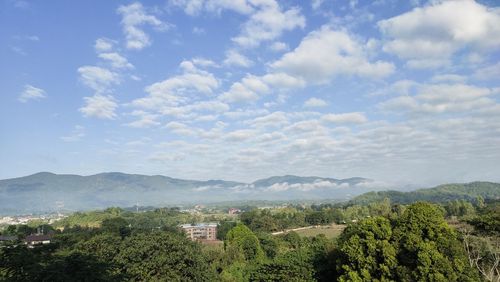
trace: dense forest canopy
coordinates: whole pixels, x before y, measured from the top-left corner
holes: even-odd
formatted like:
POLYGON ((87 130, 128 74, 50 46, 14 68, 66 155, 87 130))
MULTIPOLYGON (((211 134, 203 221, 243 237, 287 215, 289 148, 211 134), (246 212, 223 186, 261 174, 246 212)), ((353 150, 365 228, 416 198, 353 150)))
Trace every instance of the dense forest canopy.
POLYGON ((421 202, 407 204, 393 203, 390 198, 359 205, 351 203, 341 204, 291 205, 268 209, 247 206, 238 217, 216 218, 214 214, 206 213, 194 215, 172 208, 161 208, 140 212, 134 212, 112 207, 102 211, 76 213, 54 224, 11 225, 3 229, 2 236, 16 236, 19 240, 39 230, 54 236, 51 244, 28 248, 19 241, 4 243, 0 249, 0 280, 11 281, 289 281, 497 281, 500 277, 498 264, 500 257, 500 201, 471 192, 470 198, 444 201, 440 204, 421 202), (210 221, 219 221, 217 238, 224 242, 220 245, 207 245, 188 240, 178 227, 180 223, 210 221), (342 226, 338 235, 328 237, 323 234, 307 236, 291 230, 298 227, 319 226, 332 226, 342 226))

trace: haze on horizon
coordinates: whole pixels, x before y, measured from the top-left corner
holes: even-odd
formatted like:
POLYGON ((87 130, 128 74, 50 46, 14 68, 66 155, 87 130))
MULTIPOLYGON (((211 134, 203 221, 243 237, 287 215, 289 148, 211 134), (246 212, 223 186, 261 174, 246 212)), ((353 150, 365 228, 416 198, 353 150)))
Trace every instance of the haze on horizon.
POLYGON ((157 174, 186 179, 221 179, 248 182, 274 175, 294 174, 341 178, 360 176, 382 182, 431 186, 447 182, 500 181, 500 8, 497 1, 458 0, 454 1, 289 1, 261 0, 221 1, 217 0, 123 1, 47 1, 0 0, 0 134, 0 179, 23 176, 41 171, 86 175, 112 171, 152 175, 157 174))

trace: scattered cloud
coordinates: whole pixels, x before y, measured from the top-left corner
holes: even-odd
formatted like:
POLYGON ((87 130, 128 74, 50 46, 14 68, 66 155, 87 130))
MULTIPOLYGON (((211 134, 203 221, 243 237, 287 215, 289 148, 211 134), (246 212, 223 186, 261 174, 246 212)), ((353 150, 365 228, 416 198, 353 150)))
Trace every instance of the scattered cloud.
POLYGON ((359 112, 354 112, 350 113, 332 114, 327 114, 322 116, 322 120, 329 123, 340 124, 359 124, 364 123, 368 121, 364 114, 359 112))
POLYGON ((130 114, 135 117, 139 117, 140 118, 136 120, 126 124, 127 126, 135 128, 147 128, 160 125, 160 122, 157 121, 157 118, 160 116, 156 114, 152 114, 144 111, 135 110, 130 114))
POLYGON ((293 30, 297 28, 304 28, 306 24, 306 20, 298 7, 293 7, 283 12, 277 1, 255 1, 256 7, 256 11, 251 15, 249 19, 242 27, 241 34, 231 39, 240 46, 250 48, 259 46, 261 42, 273 40, 280 37, 283 32, 293 30))
POLYGON ((106 96, 98 94, 91 97, 84 97, 85 105, 78 110, 86 117, 93 117, 103 119, 114 119, 118 116, 115 112, 118 107, 115 99, 111 96, 106 96))
POLYGON ((324 2, 324 0, 312 0, 311 6, 313 9, 314 10, 318 10, 324 2))
POLYGON ((85 133, 85 129, 84 127, 80 125, 76 125, 69 135, 60 137, 61 140, 65 142, 75 142, 80 140, 86 135, 85 133))
POLYGON ((19 102, 25 103, 31 100, 39 100, 43 98, 46 98, 46 94, 45 90, 33 86, 28 84, 26 84, 23 91, 18 98, 19 102))
POLYGON ((276 183, 264 189, 270 192, 279 192, 292 190, 303 191, 305 192, 320 189, 341 189, 352 188, 348 183, 338 183, 325 180, 319 180, 312 183, 296 183, 290 184, 286 182, 276 183))
POLYGON ((169 29, 170 25, 161 21, 155 16, 147 13, 147 12, 140 2, 136 2, 126 6, 120 6, 116 12, 122 16, 122 21, 123 31, 126 37, 126 47, 129 49, 140 50, 151 45, 151 41, 149 35, 145 33, 141 27, 145 25, 149 25, 154 27, 158 30, 164 30, 169 29))
POLYGON ((129 63, 127 59, 119 54, 115 52, 111 53, 102 53, 98 55, 99 57, 100 58, 110 63, 112 68, 117 69, 132 69, 135 67, 130 63, 129 63))
POLYGON ((257 131, 249 129, 242 129, 240 130, 236 130, 228 133, 225 138, 227 141, 234 142, 243 142, 247 141, 252 138, 256 136, 257 132, 257 131))
POLYGON ((304 102, 304 107, 311 108, 320 107, 324 107, 328 106, 328 103, 325 101, 321 99, 313 97, 304 102))
POLYGON ((271 44, 269 48, 273 51, 277 52, 288 51, 289 47, 288 44, 287 44, 283 42, 275 42, 271 44))
POLYGON ((113 48, 116 42, 110 39, 106 38, 101 38, 97 39, 94 45, 94 47, 95 51, 99 53, 104 52, 110 52, 113 48))
POLYGON ((467 0, 458 0, 454 1, 433 1, 427 6, 415 8, 411 11, 391 18, 379 21, 378 26, 387 39, 382 50, 396 55, 403 59, 408 60, 408 66, 415 68, 434 68, 446 65, 453 54, 462 49, 468 48, 478 50, 493 50, 500 46, 500 14, 497 9, 484 6, 475 1, 467 0))
POLYGON ((224 61, 224 64, 228 66, 235 66, 247 68, 252 66, 254 63, 250 59, 236 51, 237 50, 228 50, 226 53, 226 57, 224 61))
POLYGON ((430 84, 420 85, 416 95, 412 96, 401 96, 387 100, 379 104, 379 108, 385 111, 398 112, 404 112, 412 114, 434 114, 460 112, 476 110, 496 104, 496 102, 487 96, 499 93, 500 89, 493 89, 485 88, 458 83, 454 84, 430 84))
POLYGON ((254 11, 254 8, 250 5, 249 1, 243 0, 234 0, 230 1, 224 0, 208 0, 204 1, 196 0, 170 0, 169 3, 174 6, 181 7, 185 13, 191 16, 195 16, 204 11, 220 14, 223 10, 231 10, 238 13, 243 14, 248 14, 254 11))
POLYGON ((271 66, 275 70, 284 72, 290 75, 299 77, 311 83, 326 83, 330 81, 337 75, 355 75, 365 77, 379 78, 387 76, 393 72, 395 68, 393 64, 388 62, 382 61, 370 62, 364 49, 363 44, 355 40, 345 31, 334 30, 328 26, 324 26, 317 30, 312 32, 305 37, 296 49, 286 54, 280 59, 272 63, 271 66))
POLYGON ((178 118, 195 118, 198 116, 193 112, 218 112, 227 110, 229 106, 219 101, 200 101, 200 99, 212 97, 213 93, 219 86, 219 82, 212 73, 199 69, 195 64, 206 64, 208 61, 200 61, 196 62, 188 61, 183 61, 179 66, 183 74, 176 75, 159 82, 154 83, 146 87, 145 90, 148 95, 144 97, 133 100, 130 104, 133 108, 161 116, 172 116, 178 118))
POLYGON ((104 92, 112 86, 120 83, 119 75, 116 73, 105 68, 100 67, 96 66, 82 66, 77 70, 80 75, 80 79, 84 84, 98 93, 104 92))
POLYGON ((480 68, 478 69, 474 72, 474 76, 476 79, 483 80, 497 80, 500 76, 500 62, 498 62, 498 63, 480 68))

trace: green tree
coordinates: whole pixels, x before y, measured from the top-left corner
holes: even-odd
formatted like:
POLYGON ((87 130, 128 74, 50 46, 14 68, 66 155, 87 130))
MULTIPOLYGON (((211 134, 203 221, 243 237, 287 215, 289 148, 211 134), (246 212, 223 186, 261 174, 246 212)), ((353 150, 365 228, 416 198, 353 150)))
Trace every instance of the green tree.
POLYGON ((314 281, 314 267, 311 261, 310 253, 309 253, 304 250, 294 250, 286 253, 269 262, 265 262, 258 265, 256 269, 251 273, 250 278, 251 281, 314 281))
POLYGON ((340 256, 337 262, 337 270, 339 274, 339 281, 389 281, 394 279, 395 272, 398 262, 396 256, 396 250, 391 244, 392 228, 388 219, 381 217, 370 218, 365 219, 356 224, 349 225, 344 231, 339 239, 339 252, 340 256))
POLYGON ((201 251, 200 246, 190 241, 182 235, 163 232, 156 232, 152 233, 143 233, 135 234, 125 238, 120 246, 121 250, 115 259, 116 263, 120 265, 121 271, 133 281, 209 281, 213 279, 213 274, 203 256, 201 251))
POLYGON ((224 241, 225 247, 235 247, 241 251, 245 259, 249 261, 256 260, 260 260, 264 258, 264 253, 260 245, 260 243, 256 235, 245 225, 240 223, 228 232, 226 236, 226 240, 224 241))
POLYGON ((450 228, 444 220, 443 211, 437 206, 427 203, 420 202, 410 205, 396 222, 393 236, 394 244, 398 250, 398 257, 399 265, 396 272, 399 280, 436 281, 475 281, 478 279, 477 272, 469 266, 461 242, 458 240, 456 232, 450 228))
POLYGON ((226 236, 226 235, 232 228, 236 226, 236 222, 232 221, 220 221, 217 228, 217 239, 222 240, 224 240, 226 236))
POLYGON ((116 234, 121 236, 122 237, 128 236, 130 234, 131 230, 129 226, 129 223, 124 218, 120 217, 116 217, 114 218, 104 219, 101 225, 101 230, 104 232, 116 234))

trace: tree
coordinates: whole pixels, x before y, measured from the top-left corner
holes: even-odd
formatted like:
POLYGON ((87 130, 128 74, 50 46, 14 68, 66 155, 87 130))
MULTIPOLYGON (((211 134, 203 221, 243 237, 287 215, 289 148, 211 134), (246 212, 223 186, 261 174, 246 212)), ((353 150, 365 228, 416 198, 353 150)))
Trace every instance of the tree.
POLYGON ((392 232, 391 224, 386 218, 380 217, 375 217, 362 220, 357 224, 349 225, 340 236, 339 241, 339 251, 340 256, 337 262, 337 269, 339 276, 339 281, 386 281, 394 279, 395 271, 398 262, 396 256, 396 250, 390 243, 392 232))
POLYGON ((256 269, 251 273, 250 278, 251 281, 314 281, 314 267, 311 262, 310 254, 303 250, 294 250, 286 253, 269 262, 265 262, 258 265, 256 269))
POLYGON ((82 253, 94 255, 98 260, 105 262, 112 262, 119 253, 120 251, 120 246, 122 242, 122 238, 118 235, 114 234, 105 233, 94 236, 87 240, 78 242, 74 248, 82 253))
POLYGON ((283 235, 283 241, 287 242, 289 246, 293 249, 298 249, 301 245, 302 240, 300 236, 297 232, 293 231, 291 231, 283 235))
POLYGON ((259 241, 257 237, 249 228, 244 225, 240 223, 228 232, 226 236, 226 240, 224 241, 225 247, 235 247, 241 251, 247 261, 260 260, 264 258, 264 253, 260 245, 259 241))
POLYGON ((102 231, 119 235, 122 237, 128 236, 129 235, 131 231, 129 225, 129 223, 124 218, 120 217, 116 217, 114 218, 104 219, 101 225, 101 229, 102 231))
POLYGON ((280 246, 279 240, 278 240, 272 235, 268 233, 264 233, 262 232, 257 234, 259 241, 262 249, 267 257, 268 258, 273 259, 278 254, 279 244, 280 246))
POLYGON ((226 236, 226 235, 232 228, 236 226, 236 223, 233 221, 222 221, 218 224, 217 231, 217 239, 222 240, 224 240, 226 236))
POLYGON ((143 233, 135 234, 125 238, 121 245, 121 249, 115 260, 120 267, 121 271, 133 281, 209 281, 213 279, 213 274, 203 256, 199 246, 181 235, 177 234, 162 232, 156 232, 152 233, 143 233))
POLYGON ((478 279, 476 271, 469 266, 465 253, 455 231, 450 228, 444 220, 443 211, 436 206, 428 203, 421 202, 410 205, 396 222, 393 234, 393 243, 398 250, 398 257, 399 265, 396 272, 399 280, 450 281, 474 281, 478 279))

